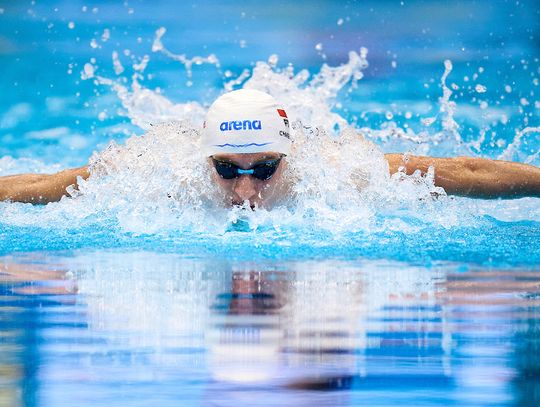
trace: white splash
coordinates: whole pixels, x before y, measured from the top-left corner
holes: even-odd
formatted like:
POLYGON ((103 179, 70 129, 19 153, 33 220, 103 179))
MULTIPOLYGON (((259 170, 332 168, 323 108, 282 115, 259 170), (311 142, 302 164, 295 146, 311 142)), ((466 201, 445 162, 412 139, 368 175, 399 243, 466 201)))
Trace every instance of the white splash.
POLYGON ((192 68, 195 63, 195 65, 210 64, 219 67, 219 61, 217 57, 213 54, 211 54, 206 57, 196 56, 192 58, 188 58, 185 54, 175 54, 171 52, 166 48, 164 46, 161 40, 166 31, 165 27, 160 27, 156 32, 154 40, 152 47, 152 52, 159 52, 174 60, 179 62, 184 65, 188 79, 187 85, 190 86, 192 85, 191 79, 192 77, 192 68))
MULTIPOLYGON (((522 141, 524 137, 530 134, 538 135, 540 132, 540 127, 527 127, 522 130, 518 130, 513 140, 507 147, 502 154, 499 155, 498 159, 503 160, 511 160, 515 159, 519 152, 519 148, 523 141, 522 141)), ((538 156, 538 152, 537 152, 531 156, 525 158, 525 162, 531 162, 538 156)))
MULTIPOLYGON (((294 149, 288 160, 285 178, 291 181, 290 193, 271 211, 221 208, 222 197, 211 181, 210 167, 200 153, 199 139, 206 108, 199 102, 174 103, 159 92, 144 87, 141 80, 151 58, 147 54, 132 65, 131 78, 119 76, 125 72, 117 53, 113 53, 114 79, 96 75, 95 64, 86 63, 81 78, 92 79, 97 86, 108 86, 115 92, 132 123, 147 131, 143 136, 133 136, 123 146, 112 142, 105 150, 95 153, 90 161, 91 177, 86 181, 81 181, 79 191, 71 191, 75 199, 68 199, 40 208, 19 204, 0 204, 0 215, 5 223, 15 225, 49 225, 59 228, 76 228, 92 223, 116 224, 122 231, 137 234, 173 234, 179 230, 202 231, 214 234, 225 233, 232 223, 247 222, 249 228, 270 227, 277 231, 287 227, 297 228, 316 227, 334 234, 418 229, 418 222, 448 227, 478 223, 478 206, 465 199, 448 198, 440 188, 434 187, 434 173, 406 175, 401 172, 390 177, 384 154, 372 141, 403 142, 405 146, 416 145, 428 152, 430 145, 461 142, 459 127, 454 118, 456 104, 451 100, 452 90, 445 85, 452 68, 451 61, 445 61, 439 112, 433 120, 441 123, 442 131, 414 133, 411 129, 402 129, 390 122, 382 129, 355 128, 336 110, 339 95, 357 86, 368 66, 366 48, 351 52, 348 61, 338 66, 322 65, 320 71, 313 75, 305 69, 296 71, 291 65, 279 69, 277 56, 271 56, 268 62, 257 62, 253 70, 245 69, 239 76, 224 83, 224 92, 239 86, 268 92, 282 102, 291 120, 294 149)), ((160 41, 166 30, 158 29, 152 49, 186 64, 186 70, 196 61, 220 65, 214 56, 188 58, 169 53, 160 41)), ((518 148, 521 138, 539 129, 527 127, 504 152, 509 157, 518 148)), ((507 218, 510 212, 502 211, 507 218)))

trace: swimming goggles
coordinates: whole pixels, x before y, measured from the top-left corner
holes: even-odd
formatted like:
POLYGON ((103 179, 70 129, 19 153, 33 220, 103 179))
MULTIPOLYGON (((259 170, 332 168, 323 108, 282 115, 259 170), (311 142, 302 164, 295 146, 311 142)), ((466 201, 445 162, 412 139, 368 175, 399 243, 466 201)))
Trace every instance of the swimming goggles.
POLYGON ((282 157, 272 160, 261 162, 248 169, 243 169, 236 165, 230 162, 222 161, 212 158, 216 171, 221 177, 228 180, 240 177, 241 175, 246 174, 250 175, 260 180, 268 180, 273 176, 278 167, 282 157))

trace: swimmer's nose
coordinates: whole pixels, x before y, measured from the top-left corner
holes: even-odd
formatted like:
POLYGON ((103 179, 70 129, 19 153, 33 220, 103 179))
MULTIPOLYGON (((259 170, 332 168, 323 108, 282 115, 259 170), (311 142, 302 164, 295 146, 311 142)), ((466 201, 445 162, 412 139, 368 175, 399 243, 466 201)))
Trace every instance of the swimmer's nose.
POLYGON ((245 174, 240 176, 236 181, 233 190, 238 197, 238 201, 243 202, 246 200, 250 200, 257 192, 255 186, 255 180, 249 175, 245 174))

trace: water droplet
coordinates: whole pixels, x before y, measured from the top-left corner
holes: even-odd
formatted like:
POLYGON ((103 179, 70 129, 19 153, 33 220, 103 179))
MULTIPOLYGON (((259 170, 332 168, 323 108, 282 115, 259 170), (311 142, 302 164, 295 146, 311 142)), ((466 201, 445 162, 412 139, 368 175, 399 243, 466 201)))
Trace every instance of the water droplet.
POLYGON ((92 64, 88 63, 86 63, 83 68, 83 72, 81 74, 81 79, 85 80, 88 79, 93 78, 94 74, 95 68, 92 64))
POLYGON ((486 86, 479 84, 478 83, 475 87, 476 92, 479 93, 485 93, 487 90, 486 86))
POLYGON ((155 52, 162 51, 164 47, 161 41, 161 39, 166 32, 166 28, 165 27, 161 27, 157 29, 155 33, 155 37, 152 46, 152 52, 155 52))
POLYGON ((337 25, 340 26, 342 25, 344 21, 343 18, 339 18, 337 22, 337 25))
POLYGON ((74 29, 75 27, 75 23, 71 21, 68 23, 68 28, 70 29, 74 29))
POLYGON ((512 87, 508 85, 507 84, 504 88, 507 93, 511 93, 512 91, 512 87))
POLYGON ((365 47, 361 47, 360 50, 360 56, 363 60, 364 59, 366 58, 368 53, 368 49, 365 47))
POLYGON ((101 41, 104 42, 108 41, 110 37, 110 30, 106 28, 105 28, 101 37, 101 41))
POLYGON ((421 121, 424 126, 430 126, 435 122, 436 118, 435 117, 431 117, 429 118, 425 118, 421 120, 421 121))
POLYGON ((318 51, 322 51, 323 50, 323 46, 322 43, 318 43, 315 45, 315 49, 318 51))
POLYGON ((277 54, 273 54, 268 58, 268 62, 270 66, 275 67, 277 64, 279 60, 279 58, 277 54))
POLYGON ((449 71, 453 70, 452 69, 452 62, 449 60, 445 60, 444 63, 445 69, 449 71))
POLYGON ((118 53, 117 51, 113 51, 112 53, 113 67, 114 70, 117 75, 120 75, 124 70, 124 68, 121 63, 119 59, 118 53))
POLYGON ((246 40, 240 40, 239 44, 240 46, 240 48, 245 48, 246 46, 246 40))
POLYGON ((90 43, 91 48, 95 49, 98 48, 98 45, 96 40, 94 39, 92 39, 90 43))

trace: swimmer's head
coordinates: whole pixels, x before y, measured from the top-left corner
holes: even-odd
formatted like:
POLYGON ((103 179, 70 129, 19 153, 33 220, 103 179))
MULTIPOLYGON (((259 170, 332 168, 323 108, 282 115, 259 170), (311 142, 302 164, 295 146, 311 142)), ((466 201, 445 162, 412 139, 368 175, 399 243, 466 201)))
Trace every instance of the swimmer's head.
POLYGON ((284 184, 282 175, 286 166, 285 157, 291 151, 291 145, 289 120, 285 111, 271 95, 255 90, 244 89, 225 94, 217 99, 209 108, 202 134, 202 148, 212 168, 213 179, 223 192, 226 203, 233 205, 243 205, 247 203, 251 207, 269 207, 284 194, 284 184))
POLYGON ((287 155, 290 151, 291 145, 289 120, 283 107, 270 95, 261 91, 249 89, 242 89, 222 95, 209 108, 203 130, 202 137, 202 147, 204 154, 208 157, 218 154, 229 153, 237 154, 246 153, 274 152, 287 155))

